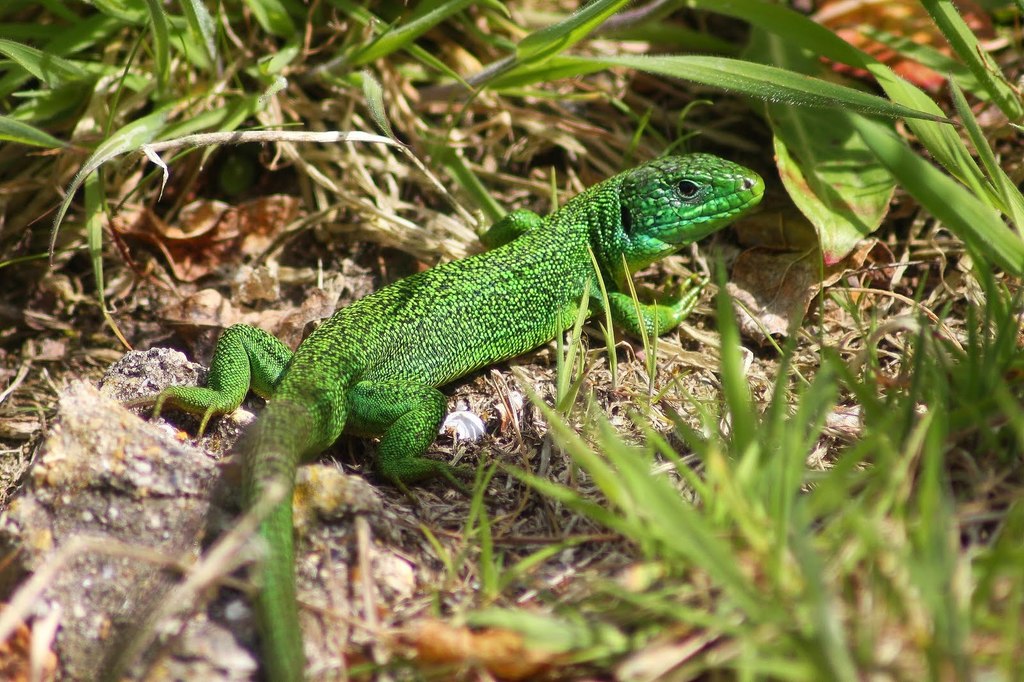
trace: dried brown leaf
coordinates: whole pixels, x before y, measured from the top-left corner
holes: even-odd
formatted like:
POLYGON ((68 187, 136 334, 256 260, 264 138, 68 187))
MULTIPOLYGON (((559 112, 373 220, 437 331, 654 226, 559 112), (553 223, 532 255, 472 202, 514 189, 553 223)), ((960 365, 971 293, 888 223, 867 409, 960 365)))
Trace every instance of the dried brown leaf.
POLYGON ((855 250, 834 266, 824 267, 820 251, 816 249, 794 251, 758 247, 747 250, 737 257, 727 289, 738 305, 740 329, 748 337, 765 343, 768 336, 785 336, 795 321, 801 320, 810 303, 822 288, 836 282, 844 273, 861 267, 874 245, 874 240, 864 240, 855 250))
POLYGON ((147 207, 124 211, 113 219, 112 226, 119 235, 144 240, 156 246, 163 254, 175 277, 180 281, 193 282, 219 268, 226 263, 237 263, 244 257, 262 253, 285 228, 290 223, 301 215, 301 204, 298 198, 287 195, 271 195, 233 206, 214 200, 198 200, 183 207, 176 225, 167 224, 147 207))
POLYGON ((412 629, 409 636, 410 643, 414 646, 421 661, 432 664, 472 665, 481 666, 497 677, 509 680, 520 680, 532 678, 553 664, 559 654, 528 647, 522 635, 514 631, 494 628, 474 631, 464 627, 455 627, 438 620, 424 620, 412 629))
MULTIPOLYGON (((12 682, 21 682, 33 679, 47 681, 55 679, 57 667, 57 656, 49 647, 43 655, 41 661, 35 661, 37 676, 33 676, 32 645, 33 632, 29 625, 23 622, 19 624, 13 634, 6 640, 0 643, 0 679, 12 682)), ((0 606, 1 610, 7 606, 0 606)))
MULTIPOLYGON (((921 88, 934 92, 943 87, 946 77, 891 48, 864 35, 860 30, 860 26, 869 26, 899 37, 904 37, 920 45, 932 47, 948 56, 952 56, 952 50, 922 5, 914 0, 901 0, 882 2, 867 0, 852 3, 848 0, 831 0, 822 3, 815 17, 816 21, 834 30, 839 37, 891 67, 895 73, 921 88)), ((991 40, 995 35, 991 19, 982 7, 969 0, 956 0, 954 3, 968 25, 981 40, 991 40)), ((865 71, 840 64, 833 64, 833 69, 838 72, 851 74, 858 78, 869 78, 865 71)))

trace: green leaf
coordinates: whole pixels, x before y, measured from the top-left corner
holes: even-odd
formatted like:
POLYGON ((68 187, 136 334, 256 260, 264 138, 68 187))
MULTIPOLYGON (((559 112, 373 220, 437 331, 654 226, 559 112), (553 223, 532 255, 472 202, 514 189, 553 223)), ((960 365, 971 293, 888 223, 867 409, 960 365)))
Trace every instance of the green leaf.
MULTIPOLYGON (((777 165, 787 192, 799 209, 815 228, 826 265, 832 265, 843 259, 859 241, 876 230, 886 214, 896 184, 888 171, 880 164, 850 124, 844 112, 824 114, 820 110, 767 102, 764 110, 772 129, 777 165)), ((822 77, 825 67, 814 56, 773 35, 755 28, 745 56, 797 72, 822 77)))
POLYGON ((808 116, 806 110, 790 109, 771 113, 774 132, 774 146, 778 170, 787 192, 797 207, 815 228, 825 265, 830 266, 839 262, 864 238, 876 230, 885 216, 896 185, 892 177, 853 131, 845 114, 839 113, 830 121, 820 116, 808 116), (808 135, 821 144, 800 147, 796 152, 786 143, 802 141, 799 135, 808 135), (830 141, 836 143, 834 147, 827 146, 830 141))
POLYGON ((4 140, 31 146, 35 146, 47 148, 58 148, 64 146, 64 142, 37 128, 28 124, 0 115, 0 140, 4 140))

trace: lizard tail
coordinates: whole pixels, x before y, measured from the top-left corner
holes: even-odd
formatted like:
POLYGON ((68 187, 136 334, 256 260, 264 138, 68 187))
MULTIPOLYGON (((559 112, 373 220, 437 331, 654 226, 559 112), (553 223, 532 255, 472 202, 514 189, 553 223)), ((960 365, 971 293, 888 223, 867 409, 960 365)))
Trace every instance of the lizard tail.
POLYGON ((313 420, 308 409, 284 399, 271 401, 258 420, 245 434, 240 450, 244 459, 246 507, 251 508, 269 496, 278 498, 260 526, 260 534, 265 540, 268 552, 259 569, 259 593, 255 601, 256 619, 263 655, 265 679, 277 682, 297 682, 303 680, 305 662, 296 598, 293 537, 292 498, 296 469, 302 455, 308 450, 313 420))

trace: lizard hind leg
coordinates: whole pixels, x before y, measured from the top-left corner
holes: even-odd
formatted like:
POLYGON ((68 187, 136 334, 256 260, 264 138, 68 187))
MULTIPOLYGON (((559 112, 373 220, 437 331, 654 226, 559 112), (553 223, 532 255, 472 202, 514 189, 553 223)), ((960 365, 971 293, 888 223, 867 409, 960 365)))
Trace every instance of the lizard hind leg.
POLYGON ((454 469, 447 463, 429 459, 423 455, 436 438, 447 407, 446 397, 435 388, 427 385, 394 381, 365 381, 356 384, 348 395, 349 418, 348 427, 356 433, 381 435, 375 467, 380 475, 404 491, 408 484, 439 476, 461 491, 467 490, 454 475, 454 469))
POLYGON ((237 324, 227 328, 217 341, 206 387, 171 386, 164 389, 156 398, 152 419, 157 419, 166 404, 202 417, 197 436, 202 436, 211 417, 231 412, 239 406, 250 388, 259 395, 267 397, 271 394, 292 355, 291 350, 278 339, 265 331, 248 325, 237 324))

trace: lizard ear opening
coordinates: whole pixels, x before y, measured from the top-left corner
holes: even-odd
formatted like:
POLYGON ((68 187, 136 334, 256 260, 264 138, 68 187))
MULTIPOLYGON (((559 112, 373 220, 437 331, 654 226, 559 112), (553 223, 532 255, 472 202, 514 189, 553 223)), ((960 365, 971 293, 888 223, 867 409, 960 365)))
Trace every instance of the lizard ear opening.
POLYGON ((623 230, 627 235, 631 234, 633 226, 631 214, 628 207, 624 204, 620 204, 620 223, 623 230))

